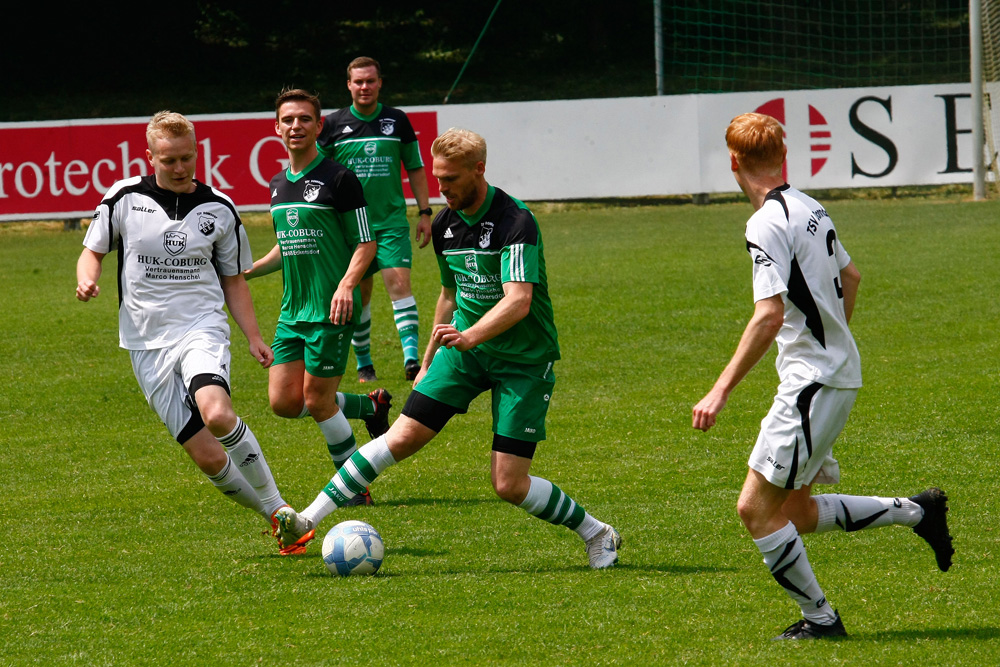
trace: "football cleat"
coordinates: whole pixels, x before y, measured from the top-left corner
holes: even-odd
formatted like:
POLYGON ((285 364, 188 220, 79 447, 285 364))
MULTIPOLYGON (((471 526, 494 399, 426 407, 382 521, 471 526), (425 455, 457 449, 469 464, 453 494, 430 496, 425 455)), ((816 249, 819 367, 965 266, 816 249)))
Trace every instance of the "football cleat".
POLYGON ((376 373, 373 365, 369 365, 358 368, 357 373, 359 383, 368 383, 377 381, 376 373))
POLYGON ((618 550, 621 544, 622 540, 618 532, 612 526, 605 524, 603 529, 585 543, 590 567, 594 569, 603 569, 613 566, 618 560, 618 550))
POLYGON ((938 567, 942 571, 948 571, 952 563, 952 556, 954 552, 952 545, 952 538, 948 530, 946 514, 948 510, 946 493, 936 486, 908 499, 924 508, 923 518, 913 529, 915 533, 926 541, 933 549, 938 567))
POLYGON ((274 518, 276 525, 276 535, 280 546, 279 553, 284 556, 305 553, 307 544, 315 537, 315 529, 310 520, 300 516, 290 507, 286 506, 278 509, 275 513, 274 518))
POLYGON ((404 365, 405 380, 413 382, 415 380, 421 369, 420 363, 416 360, 407 360, 404 365))
POLYGON ((365 425, 370 437, 373 439, 378 437, 385 433, 389 428, 388 416, 391 405, 391 394, 383 388, 379 388, 369 393, 368 396, 372 401, 375 408, 374 414, 368 417, 364 418, 365 425))
POLYGON ((818 639, 842 637, 846 637, 847 634, 840 617, 839 612, 835 611, 836 619, 832 624, 820 624, 804 619, 797 622, 788 627, 783 633, 773 638, 774 641, 790 639, 794 640, 805 639, 818 639))
POLYGON ((346 507, 357 506, 369 506, 374 504, 368 487, 366 487, 365 491, 352 497, 345 505, 346 507))

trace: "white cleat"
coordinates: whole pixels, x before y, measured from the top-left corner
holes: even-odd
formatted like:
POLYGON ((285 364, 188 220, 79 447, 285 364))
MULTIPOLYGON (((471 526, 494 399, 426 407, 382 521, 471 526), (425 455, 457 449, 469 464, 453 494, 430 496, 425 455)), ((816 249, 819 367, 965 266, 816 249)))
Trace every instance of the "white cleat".
POLYGON ((285 506, 279 509, 273 517, 276 524, 276 536, 279 542, 281 555, 294 555, 305 553, 307 543, 315 537, 315 530, 312 521, 300 516, 290 507, 285 506))
POLYGON ((603 529, 585 543, 590 567, 594 569, 603 569, 613 566, 618 560, 618 550, 622 541, 621 536, 612 526, 605 524, 603 529))

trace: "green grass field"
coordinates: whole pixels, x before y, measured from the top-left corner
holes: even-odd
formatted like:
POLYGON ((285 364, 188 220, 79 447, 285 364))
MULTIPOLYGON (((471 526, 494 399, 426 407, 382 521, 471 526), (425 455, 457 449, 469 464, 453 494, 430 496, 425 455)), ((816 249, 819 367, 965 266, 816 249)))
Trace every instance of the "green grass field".
MULTIPOLYGON (((862 354, 866 385, 835 451, 843 471, 840 493, 907 496, 938 484, 950 494, 956 565, 945 575, 936 569, 930 549, 907 528, 806 536, 809 558, 833 606, 840 610, 850 636, 846 641, 793 644, 769 641, 800 614, 769 574, 734 511, 746 459, 777 382, 772 353, 735 392, 717 427, 705 435, 690 428, 690 411, 724 367, 751 312, 750 267, 741 236, 750 205, 603 207, 564 204, 538 206, 563 354, 548 423, 550 436, 537 452, 533 471, 556 482, 594 515, 617 526, 624 540, 619 567, 590 572, 579 538, 497 500, 489 484, 489 404, 482 397, 418 455, 388 470, 372 488, 375 507, 340 509, 321 526, 357 517, 379 528, 388 551, 377 577, 339 579, 326 574, 316 541, 304 557, 280 558, 260 519, 222 497, 188 460, 146 405, 117 341, 114 261, 106 263, 100 299, 83 305, 72 296, 82 232, 61 232, 61 225, 0 226, 1 341, 9 356, 0 369, 0 482, 6 509, 0 625, 2 665, 640 664, 757 665, 802 664, 990 665, 1000 663, 997 454, 1000 449, 1000 202, 975 203, 949 198, 826 202, 863 279, 853 326, 862 354)), ((312 421, 279 420, 267 409, 266 372, 256 367, 234 327, 234 403, 258 436, 286 499, 299 508, 310 502, 333 472, 312 421)), ((398 411, 407 394, 387 297, 376 288, 372 354, 398 411)), ((416 252, 414 280, 426 337, 439 287, 430 248, 416 252)), ((269 339, 277 313, 281 277, 273 275, 251 283, 262 329, 269 339)), ((260 216, 247 216, 257 257, 274 243, 270 227, 260 216)), ((361 390, 349 376, 341 389, 361 390)))

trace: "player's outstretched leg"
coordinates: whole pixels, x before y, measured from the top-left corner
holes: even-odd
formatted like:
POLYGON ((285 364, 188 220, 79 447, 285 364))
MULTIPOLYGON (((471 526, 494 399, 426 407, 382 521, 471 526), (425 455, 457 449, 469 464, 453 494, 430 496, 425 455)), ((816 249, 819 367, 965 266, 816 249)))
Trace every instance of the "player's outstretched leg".
POLYGON ((301 516, 288 505, 277 510, 273 518, 276 525, 276 534, 280 547, 279 554, 284 555, 295 555, 305 553, 307 544, 315 537, 315 529, 313 523, 307 518, 301 516))
POLYGON ((952 545, 952 539, 947 524, 947 494, 935 486, 909 499, 922 507, 924 511, 923 518, 913 529, 916 534, 924 539, 933 549, 938 567, 942 571, 948 571, 952 563, 952 556, 954 552, 952 545))

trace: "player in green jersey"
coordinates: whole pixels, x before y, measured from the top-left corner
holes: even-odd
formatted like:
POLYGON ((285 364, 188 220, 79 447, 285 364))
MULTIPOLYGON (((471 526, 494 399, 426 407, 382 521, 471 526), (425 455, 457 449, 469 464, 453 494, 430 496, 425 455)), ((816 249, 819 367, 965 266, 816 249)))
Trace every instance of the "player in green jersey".
POLYGON ((361 282, 362 306, 360 321, 352 341, 357 362, 359 382, 373 382, 377 379, 370 353, 371 327, 370 305, 375 273, 380 271, 387 292, 392 302, 395 321, 402 347, 405 377, 412 381, 421 367, 418 358, 418 313, 410 282, 412 255, 401 174, 405 169, 420 211, 415 237, 422 249, 430 240, 430 214, 427 179, 415 133, 404 111, 382 105, 378 100, 382 84, 380 64, 372 58, 358 57, 349 64, 347 85, 352 97, 352 105, 329 114, 318 139, 320 152, 352 170, 362 183, 368 207, 369 222, 378 246, 376 257, 361 282))
POLYGON ((279 538, 283 544, 296 544, 302 535, 310 534, 324 517, 338 507, 344 506, 388 467, 417 452, 438 434, 453 415, 466 412, 473 398, 490 389, 493 408, 491 480, 498 496, 539 518, 574 530, 585 541, 590 567, 600 569, 616 564, 621 539, 615 528, 594 518, 550 481, 528 474, 538 442, 545 438, 545 418, 554 384, 553 364, 559 359, 559 348, 548 291, 541 232, 532 212, 521 202, 487 183, 485 176, 486 145, 482 137, 466 130, 451 129, 432 143, 433 173, 448 204, 433 222, 432 234, 441 274, 442 289, 436 307, 434 328, 414 387, 401 414, 386 434, 362 446, 307 508, 300 513, 286 507, 277 513, 279 538))
MULTIPOLYGON (((278 243, 266 256, 256 261, 247 278, 283 270, 283 298, 274 342, 275 358, 269 374, 269 399, 273 412, 288 419, 312 415, 324 436, 332 459, 338 468, 357 448, 348 418, 363 418, 372 438, 388 429, 389 394, 383 389, 374 390, 366 397, 337 392, 346 365, 350 340, 360 312, 360 279, 374 256, 376 244, 368 226, 366 205, 360 182, 350 170, 319 155, 315 140, 323 124, 317 97, 298 89, 283 92, 277 99, 275 129, 285 145, 290 166, 270 181, 272 219, 278 243)), ((370 496, 363 495, 358 504, 370 503, 370 496)))

